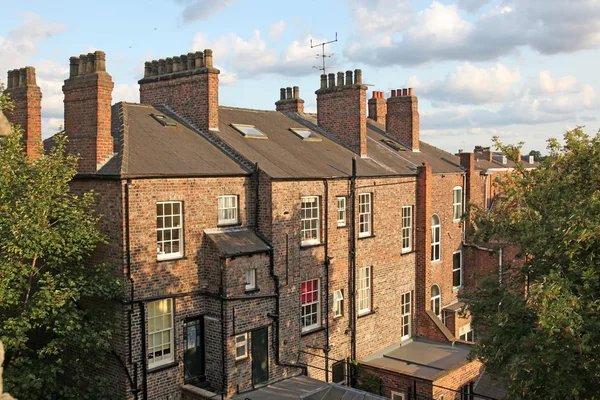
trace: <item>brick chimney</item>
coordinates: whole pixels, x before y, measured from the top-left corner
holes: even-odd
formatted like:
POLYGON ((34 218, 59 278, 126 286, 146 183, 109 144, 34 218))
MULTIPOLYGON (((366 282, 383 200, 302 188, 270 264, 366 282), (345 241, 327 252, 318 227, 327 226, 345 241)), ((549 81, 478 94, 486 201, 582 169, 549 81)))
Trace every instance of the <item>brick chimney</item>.
POLYGON ((204 131, 219 129, 218 93, 218 76, 220 71, 213 67, 213 57, 212 50, 207 49, 202 52, 189 53, 184 55, 146 62, 144 78, 139 81, 140 87, 140 100, 141 104, 166 105, 200 129, 204 131))
POLYGON ((275 103, 276 107, 276 111, 285 112, 304 113, 304 100, 300 99, 299 88, 298 86, 294 86, 293 89, 290 87, 280 89, 280 99, 275 103))
POLYGON ((368 102, 368 118, 372 120, 385 126, 386 125, 387 103, 386 99, 384 97, 384 92, 378 91, 372 91, 372 98, 368 102))
POLYGON ((37 159, 42 155, 41 151, 42 147, 41 120, 41 104, 42 94, 40 89, 36 82, 35 68, 30 66, 22 68, 8 71, 8 76, 6 92, 10 94, 14 108, 12 112, 7 112, 8 119, 14 124, 18 124, 24 130, 24 135, 23 139, 26 153, 30 159, 37 159))
POLYGON ((336 137, 353 151, 362 157, 367 155, 366 95, 367 86, 362 83, 362 71, 358 69, 353 72, 347 70, 344 77, 344 72, 338 72, 336 85, 335 74, 321 75, 321 88, 316 91, 317 97, 317 103, 318 125, 336 137))
POLYGON ((491 162, 493 158, 493 153, 489 147, 478 146, 480 145, 474 147, 474 154, 481 156, 477 158, 480 158, 491 162))
POLYGON ((110 75, 106 71, 104 51, 97 51, 86 55, 75 56, 70 58, 70 75, 63 85, 65 111, 64 116, 66 134, 69 140, 67 147, 70 152, 79 154, 78 173, 88 174, 97 172, 114 154, 113 139, 111 135, 111 110, 112 92, 114 84, 110 75))
POLYGON ((387 101, 386 130, 388 134, 407 146, 413 151, 419 151, 419 144, 420 138, 419 123, 418 100, 414 94, 412 88, 407 89, 402 89, 392 90, 391 96, 387 101))

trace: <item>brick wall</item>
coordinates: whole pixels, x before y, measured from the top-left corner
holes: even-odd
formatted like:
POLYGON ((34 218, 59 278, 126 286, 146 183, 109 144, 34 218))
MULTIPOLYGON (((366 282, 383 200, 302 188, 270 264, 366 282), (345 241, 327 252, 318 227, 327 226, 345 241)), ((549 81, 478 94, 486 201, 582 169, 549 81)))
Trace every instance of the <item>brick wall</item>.
POLYGON ((379 91, 373 91, 372 98, 368 100, 368 118, 385 126, 386 125, 387 103, 386 99, 384 97, 384 93, 379 91))
POLYGON ((445 372, 437 376, 433 383, 435 385, 433 388, 433 398, 438 399, 443 395, 445 400, 455 399, 459 400, 461 397, 458 391, 463 386, 476 380, 483 371, 483 364, 476 360, 474 361, 467 361, 453 369, 445 372))
POLYGON ((419 147, 420 133, 419 122, 418 101, 417 97, 413 95, 412 89, 392 90, 392 96, 387 99, 386 132, 414 151, 418 151, 419 147))

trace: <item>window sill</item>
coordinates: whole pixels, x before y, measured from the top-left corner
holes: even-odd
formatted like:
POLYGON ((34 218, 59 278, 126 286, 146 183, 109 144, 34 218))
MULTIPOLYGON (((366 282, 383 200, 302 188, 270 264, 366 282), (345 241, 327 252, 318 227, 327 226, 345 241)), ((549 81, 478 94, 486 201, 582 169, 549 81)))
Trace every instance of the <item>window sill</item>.
POLYGON ((441 258, 440 260, 433 260, 429 262, 432 264, 436 264, 441 262, 441 258))
POLYGON ((360 236, 359 234, 358 238, 359 240, 366 239, 374 238, 377 237, 373 234, 371 234, 369 235, 360 236))
POLYGON ((252 289, 245 289, 245 294, 249 294, 256 293, 260 291, 260 288, 254 288, 252 289))
POLYGON ((249 358, 249 356, 247 355, 241 358, 236 358, 235 361, 237 363, 248 360, 249 358))
POLYGON ((319 327, 305 332, 301 332, 301 337, 307 336, 320 332, 324 331, 327 329, 324 327, 319 327))
POLYGON ((409 250, 401 251, 401 255, 406 255, 410 254, 415 253, 415 250, 411 250, 413 249, 409 250))
POLYGON ((300 247, 301 251, 303 249, 307 249, 311 248, 324 246, 324 243, 308 243, 306 244, 301 244, 300 247))
POLYGON ((219 223, 217 224, 217 228, 222 228, 235 227, 240 226, 243 224, 240 222, 233 222, 231 223, 219 223))
POLYGON ((176 257, 166 258, 157 258, 157 262, 161 263, 164 262, 170 262, 182 260, 187 260, 188 258, 184 256, 174 256, 176 257))
POLYGON ((168 369, 179 365, 177 361, 172 361, 172 362, 154 367, 149 367, 147 372, 150 373, 158 372, 163 370, 168 369))
POLYGON ((358 315, 357 318, 358 319, 369 316, 377 313, 374 311, 370 311, 368 312, 367 312, 363 314, 358 315))
POLYGON ((347 224, 345 225, 338 225, 337 228, 340 229, 345 229, 349 227, 347 224))

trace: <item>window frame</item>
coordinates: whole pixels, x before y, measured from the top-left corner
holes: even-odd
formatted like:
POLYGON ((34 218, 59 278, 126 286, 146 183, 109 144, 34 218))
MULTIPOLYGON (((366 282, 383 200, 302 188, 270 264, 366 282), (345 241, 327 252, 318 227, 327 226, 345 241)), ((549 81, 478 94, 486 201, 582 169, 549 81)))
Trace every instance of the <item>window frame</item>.
POLYGON ((333 292, 333 307, 332 311, 334 320, 336 318, 338 318, 343 317, 344 313, 344 302, 343 289, 338 289, 333 292), (339 295, 335 294, 339 293, 339 295))
POLYGON ((463 263, 462 250, 458 250, 454 252, 453 253, 453 262, 452 273, 453 271, 452 280, 453 288, 455 289, 464 287, 463 286, 463 263), (458 253, 460 255, 459 266, 457 269, 455 266, 455 257, 458 253), (457 271, 458 273, 459 281, 459 285, 455 285, 455 278, 454 276, 457 271))
POLYGON ((347 206, 346 197, 344 196, 338 196, 336 197, 337 209, 337 227, 345 227, 347 223, 347 206), (341 199, 343 202, 343 207, 340 207, 340 203, 341 199), (340 214, 344 214, 342 218, 340 218, 340 214))
POLYGON ((413 237, 413 206, 402 206, 402 214, 401 243, 401 253, 407 253, 412 251, 413 237), (408 217, 409 226, 405 226, 405 221, 408 217), (409 210, 409 215, 405 217, 405 210, 409 210), (409 246, 405 247, 405 242, 406 240, 409 246))
POLYGON ((437 262, 441 261, 441 220, 437 214, 433 214, 431 217, 431 253, 430 258, 431 262, 437 262), (436 224, 433 223, 434 217, 438 219, 436 224), (437 248, 437 258, 433 257, 436 253, 437 248), (437 242, 435 240, 437 232, 437 242))
MULTIPOLYGON (((157 243, 157 260, 161 261, 182 258, 184 254, 184 239, 183 235, 184 231, 184 219, 183 202, 178 200, 172 201, 160 201, 156 202, 156 226, 155 230, 157 235, 156 245, 157 243), (173 252, 165 253, 160 251, 161 243, 164 244, 168 242, 164 239, 166 230, 170 232, 169 236, 172 237, 173 232, 178 232, 178 237, 177 242, 179 246, 178 252, 173 252), (179 226, 174 227, 172 223, 170 227, 165 227, 165 219, 170 217, 173 221, 173 217, 179 217, 179 226), (164 213, 165 205, 171 205, 171 213, 167 215, 164 213), (173 207, 176 203, 179 207, 179 213, 175 214, 173 211, 173 207), (158 214, 158 205, 161 205, 163 211, 161 215, 158 214), (162 227, 159 227, 159 218, 163 218, 162 227), (162 240, 158 239, 159 232, 162 232, 162 240)), ((171 249, 176 240, 170 239, 167 241, 171 244, 171 249)))
POLYGON ((311 195, 309 196, 301 196, 301 246, 307 246, 311 245, 320 244, 320 231, 321 227, 320 220, 320 196, 311 195), (304 218, 305 210, 304 204, 309 204, 314 202, 316 205, 316 207, 310 207, 309 210, 316 210, 317 217, 304 218), (312 237, 309 239, 305 239, 305 232, 311 231, 316 230, 316 237, 312 237), (309 227, 308 229, 305 229, 305 223, 316 220, 316 228, 309 227), (314 199, 311 201, 304 201, 307 199, 314 199))
POLYGON ((332 382, 337 384, 340 385, 346 385, 347 383, 347 365, 346 361, 342 360, 343 361, 338 361, 333 363, 331 367, 331 372, 332 382), (343 381, 337 381, 337 383, 334 379, 334 368, 339 365, 341 365, 343 370, 343 377, 344 377, 343 381))
POLYGON ((405 393, 401 392, 391 391, 390 398, 392 400, 405 400, 406 398, 406 397, 405 393))
POLYGON ((460 221, 463 214, 463 189, 461 186, 457 186, 453 188, 453 222, 458 222, 460 221), (459 197, 458 202, 456 200, 456 192, 460 193, 459 197), (458 212, 458 217, 457 214, 457 210, 458 212))
POLYGON ((174 319, 175 315, 173 298, 166 298, 145 303, 147 315, 146 317, 147 329, 147 337, 146 358, 148 369, 153 369, 174 362, 175 358, 175 343, 174 339, 175 333, 175 326, 174 319), (148 358, 151 351, 154 353, 156 348, 163 346, 163 352, 166 342, 162 340, 163 335, 166 331, 170 332, 169 348, 170 352, 168 359, 164 357, 157 361, 153 361, 156 359, 153 353, 152 359, 148 358), (157 329, 151 330, 151 326, 156 326, 155 320, 160 316, 163 320, 163 327, 165 316, 170 316, 170 327, 165 329, 157 329), (156 314, 157 307, 160 302, 166 302, 169 306, 169 310, 159 315, 156 314), (155 345, 154 338, 152 335, 160 335, 161 339, 160 345, 155 345), (153 305, 154 309, 154 313, 150 313, 150 305, 153 305), (152 325, 150 319, 154 320, 152 325))
POLYGON ((239 223, 239 195, 219 195, 218 198, 217 221, 217 225, 219 226, 234 225, 239 223), (230 210, 234 210, 235 214, 235 218, 225 219, 221 219, 221 215, 222 211, 227 211, 230 210), (234 203, 234 207, 222 207, 221 201, 230 200, 228 199, 233 199, 235 204, 234 203))
POLYGON ((255 290, 257 286, 256 285, 256 268, 250 268, 246 269, 244 274, 245 282, 246 282, 244 287, 245 291, 248 291, 255 290), (248 279, 248 273, 251 272, 250 281, 249 283, 248 279))
POLYGON ((357 302, 357 315, 360 316, 368 314, 372 312, 372 266, 365 266, 360 268, 359 269, 357 287, 358 287, 357 302), (366 277, 362 277, 362 271, 369 271, 366 277), (361 308, 361 302, 365 303, 368 306, 361 308), (364 281, 367 281, 368 285, 363 287, 364 281))
POLYGON ((408 291, 401 295, 401 340, 409 339, 412 335, 412 291, 408 291), (405 327, 407 327, 407 332, 405 335, 405 327), (406 317, 406 322, 404 321, 406 317))
POLYGON ((441 297, 441 291, 439 285, 435 284, 433 284, 430 289, 430 295, 431 309, 434 314, 439 318, 441 319, 442 309, 441 304, 442 306, 441 297), (437 286, 438 294, 434 296, 433 293, 433 288, 437 286), (436 302, 438 311, 436 314, 436 302))
POLYGON ((249 357, 248 344, 248 333, 246 332, 241 334, 235 335, 234 339, 235 349, 235 360, 237 361, 241 360, 246 359, 249 357), (238 356, 237 352, 238 348, 244 348, 244 354, 239 356, 238 356), (243 338, 243 341, 238 342, 238 338, 243 338))
POLYGON ((359 193, 359 200, 358 204, 359 208, 359 213, 358 217, 359 221, 358 237, 361 238, 368 237, 372 236, 372 214, 373 210, 372 203, 372 193, 368 192, 364 193, 359 193), (368 211, 363 212, 362 209, 363 206, 368 206, 368 211), (368 202, 363 202, 363 197, 368 199, 368 202), (368 230, 363 230, 363 226, 368 227, 368 230), (363 217, 367 218, 363 222, 363 217))
POLYGON ((311 279, 301 282, 300 287, 300 322, 301 332, 303 333, 312 331, 321 327, 321 288, 320 286, 321 282, 320 278, 314 278, 316 279, 311 279), (314 291, 303 293, 302 290, 302 285, 309 282, 316 282, 316 291, 317 295, 315 300, 309 302, 303 303, 302 296, 309 293, 313 293, 314 291), (315 312, 305 313, 305 309, 307 309, 316 303, 316 321, 314 324, 303 326, 303 320, 307 318, 311 315, 315 314, 315 312))

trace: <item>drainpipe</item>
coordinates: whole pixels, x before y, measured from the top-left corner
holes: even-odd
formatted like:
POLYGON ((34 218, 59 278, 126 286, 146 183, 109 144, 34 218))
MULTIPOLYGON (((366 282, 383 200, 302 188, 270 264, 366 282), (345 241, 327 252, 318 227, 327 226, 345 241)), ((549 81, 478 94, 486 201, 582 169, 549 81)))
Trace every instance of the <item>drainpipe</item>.
POLYGON ((356 181, 357 177, 356 158, 352 158, 352 174, 350 182, 351 217, 350 221, 351 225, 350 233, 349 250, 350 261, 349 270, 349 292, 350 296, 349 313, 349 324, 351 336, 351 359, 356 361, 356 329, 355 306, 355 281, 356 259, 356 229, 355 224, 356 214, 356 181))
POLYGON ((259 186, 260 180, 258 162, 256 162, 255 165, 254 173, 255 187, 255 213, 254 220, 255 230, 258 231, 259 229, 259 186))
MULTIPOLYGON (((139 304, 141 320, 141 329, 142 351, 142 357, 144 357, 146 353, 146 331, 145 322, 146 318, 145 311, 145 302, 140 302, 139 304)), ((148 400, 147 381, 147 364, 144 359, 142 363, 142 369, 143 377, 142 375, 143 395, 143 400, 148 400)))
POLYGON ((325 229, 325 234, 324 241, 325 239, 324 254, 325 280, 325 301, 326 313, 325 311, 326 319, 326 339, 324 351, 325 355, 325 370, 326 382, 329 382, 329 354, 330 350, 329 341, 329 309, 330 311, 329 302, 329 267, 331 263, 331 260, 328 254, 328 227, 329 215, 328 211, 329 199, 328 181, 324 178, 324 199, 325 205, 324 209, 325 229))
POLYGON ((223 283, 224 275, 223 271, 225 263, 225 261, 222 257, 220 260, 220 287, 219 287, 221 314, 221 322, 222 344, 222 384, 221 399, 224 399, 225 394, 227 387, 227 380, 226 353, 227 337, 225 329, 225 317, 224 302, 224 298, 226 294, 224 288, 224 281, 223 283))

